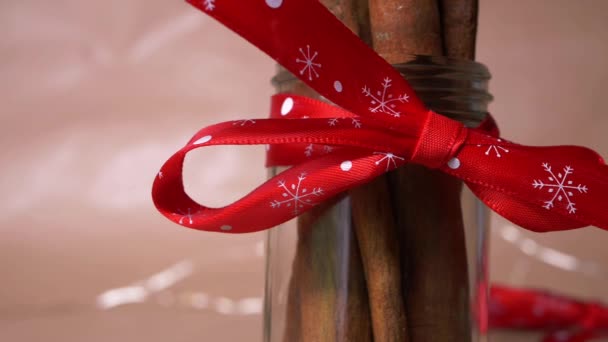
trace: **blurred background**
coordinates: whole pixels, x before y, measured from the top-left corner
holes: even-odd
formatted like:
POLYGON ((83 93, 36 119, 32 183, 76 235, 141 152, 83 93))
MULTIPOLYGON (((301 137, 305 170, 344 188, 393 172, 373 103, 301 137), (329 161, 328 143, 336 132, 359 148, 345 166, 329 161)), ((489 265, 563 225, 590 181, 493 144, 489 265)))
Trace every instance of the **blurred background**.
MULTIPOLYGON (((274 62, 234 34, 181 1, 139 0, 107 0, 103 2, 6 0, 0 1, 0 100, 3 106, 0 115, 0 280, 0 341, 261 341, 265 233, 237 235, 203 233, 177 227, 156 213, 150 198, 151 183, 161 164, 200 128, 218 121, 267 116, 274 62)), ((565 0, 509 1, 487 0, 481 3, 477 59, 488 66, 493 75, 489 90, 496 96, 491 108, 506 138, 530 145, 573 144, 589 146, 608 158, 608 109, 603 105, 608 81, 608 1, 596 0, 571 1, 565 0)), ((493 281, 516 286, 544 287, 579 298, 608 300, 608 235, 594 228, 548 234, 526 232, 495 216, 492 223, 490 268, 493 281)), ((191 195, 208 205, 224 205, 246 193, 266 177, 263 148, 213 147, 193 154, 186 163, 186 178, 191 195)), ((525 341, 524 337, 499 332, 495 341, 525 341)))

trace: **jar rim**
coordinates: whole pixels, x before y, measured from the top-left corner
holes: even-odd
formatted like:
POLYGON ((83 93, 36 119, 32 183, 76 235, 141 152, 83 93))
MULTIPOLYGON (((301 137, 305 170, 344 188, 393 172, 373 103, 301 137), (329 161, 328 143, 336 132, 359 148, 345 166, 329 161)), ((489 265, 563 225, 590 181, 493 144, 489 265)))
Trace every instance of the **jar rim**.
MULTIPOLYGON (((462 59, 446 56, 420 55, 414 54, 407 61, 398 63, 390 64, 407 80, 409 76, 402 71, 406 69, 411 72, 414 69, 422 71, 431 69, 436 71, 449 72, 459 72, 465 74, 471 78, 481 81, 486 81, 490 79, 491 75, 487 66, 480 62, 466 59, 462 59)), ((271 79, 271 83, 276 86, 281 83, 299 79, 295 75, 283 67, 279 67, 277 74, 271 79)))
POLYGON ((452 71, 465 73, 468 76, 477 80, 489 80, 491 75, 487 66, 480 62, 466 59, 461 59, 445 56, 413 55, 413 59, 400 63, 392 64, 393 67, 398 70, 407 68, 410 71, 415 68, 426 69, 432 68, 437 70, 446 71, 452 71))

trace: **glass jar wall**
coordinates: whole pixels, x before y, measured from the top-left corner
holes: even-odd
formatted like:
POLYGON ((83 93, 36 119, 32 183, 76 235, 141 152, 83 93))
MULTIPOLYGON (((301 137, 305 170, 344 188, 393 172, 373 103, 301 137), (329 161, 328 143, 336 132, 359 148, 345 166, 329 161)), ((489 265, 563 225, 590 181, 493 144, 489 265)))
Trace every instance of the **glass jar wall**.
MULTIPOLYGON (((326 203, 283 225, 269 231, 267 249, 264 340, 268 342, 285 341, 383 341, 403 340, 406 335, 411 342, 433 341, 479 341, 485 339, 485 312, 487 304, 486 236, 487 222, 485 209, 459 181, 449 176, 415 165, 406 166, 344 195, 332 203, 326 203)), ((437 112, 474 127, 484 119, 492 97, 488 92, 489 71, 483 65, 469 61, 460 61, 443 57, 415 56, 411 61, 395 66, 407 79, 427 106, 437 112)), ((292 75, 282 69, 272 81, 278 92, 299 94, 321 98, 292 75)), ((272 168, 270 175, 278 174, 282 168, 272 168)))

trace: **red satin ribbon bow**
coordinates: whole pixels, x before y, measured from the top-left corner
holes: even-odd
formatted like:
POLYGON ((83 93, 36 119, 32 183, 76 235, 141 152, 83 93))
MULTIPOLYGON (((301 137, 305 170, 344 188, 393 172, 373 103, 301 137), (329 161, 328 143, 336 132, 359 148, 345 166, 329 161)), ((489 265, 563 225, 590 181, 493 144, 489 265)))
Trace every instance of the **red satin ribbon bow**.
MULTIPOLYGON (((297 96, 276 96, 273 100, 275 118, 226 122, 204 128, 164 164, 153 185, 153 199, 158 210, 170 220, 191 228, 219 232, 246 233, 270 228, 301 214, 313 206, 408 162, 416 163, 440 170, 463 180, 482 201, 495 211, 520 226, 537 231, 554 231, 593 225, 608 230, 608 214, 606 196, 608 192, 608 168, 598 154, 586 148, 569 146, 549 147, 527 147, 496 138, 480 129, 469 129, 458 123, 429 111, 398 72, 367 46, 316 0, 189 0, 189 2, 254 44, 326 98, 342 108, 297 96), (208 208, 197 203, 185 193, 182 178, 182 166, 186 154, 195 148, 227 144, 233 145, 254 144, 279 145, 311 147, 301 152, 305 158, 293 163, 294 156, 271 156, 270 162, 296 165, 262 185, 235 203, 222 208, 208 208)), ((485 129, 493 124, 487 121, 485 129)))
POLYGON ((583 342, 602 337, 608 337, 608 308, 600 304, 589 302, 583 302, 541 291, 517 289, 493 285, 490 294, 489 307, 490 327, 499 329, 542 330, 551 332, 543 340, 543 342, 583 342))

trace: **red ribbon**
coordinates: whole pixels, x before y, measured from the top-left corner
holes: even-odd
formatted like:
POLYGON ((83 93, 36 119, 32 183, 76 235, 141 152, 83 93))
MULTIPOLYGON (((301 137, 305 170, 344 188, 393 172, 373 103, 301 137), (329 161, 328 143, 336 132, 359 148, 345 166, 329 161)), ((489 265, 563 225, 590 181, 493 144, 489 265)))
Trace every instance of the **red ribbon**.
POLYGON ((152 194, 157 209, 170 220, 191 228, 209 231, 239 233, 253 232, 276 226, 341 193, 408 162, 416 163, 440 170, 463 180, 476 195, 493 210, 520 226, 537 231, 554 231, 593 225, 608 230, 608 214, 606 196, 608 189, 608 168, 598 154, 586 148, 570 146, 548 147, 527 147, 496 138, 497 131, 490 120, 477 129, 468 129, 461 124, 436 114, 426 108, 400 74, 357 37, 316 0, 189 0, 189 2, 254 44, 322 95, 344 109, 304 97, 283 95, 273 97, 273 118, 225 122, 202 129, 180 150, 165 163, 154 182, 152 194), (267 144, 271 152, 278 145, 294 153, 270 153, 270 164, 295 165, 234 203, 222 208, 209 208, 197 203, 185 193, 182 177, 183 162, 186 154, 196 148, 217 145, 239 145, 267 144))
POLYGON ((542 342, 582 342, 602 337, 608 337, 608 308, 598 303, 577 301, 566 297, 557 295, 544 291, 517 289, 494 285, 491 289, 488 308, 491 328, 499 329, 542 330, 550 332, 542 342))

